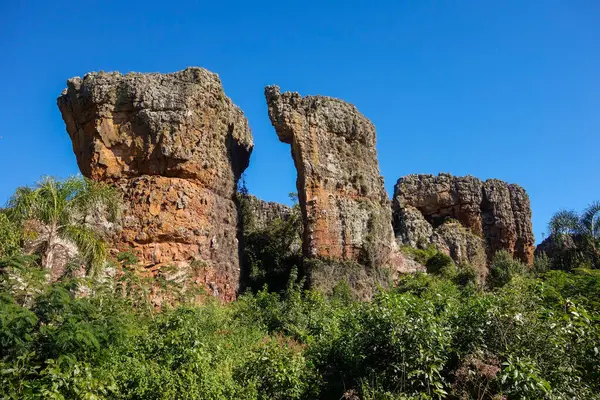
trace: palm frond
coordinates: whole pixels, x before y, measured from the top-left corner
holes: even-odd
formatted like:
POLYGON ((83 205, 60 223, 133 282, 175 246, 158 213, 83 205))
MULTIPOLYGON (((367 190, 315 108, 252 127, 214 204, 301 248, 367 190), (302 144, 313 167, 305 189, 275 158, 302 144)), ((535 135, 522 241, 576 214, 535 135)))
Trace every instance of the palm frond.
POLYGON ((553 234, 572 234, 578 232, 579 222, 579 216, 575 211, 571 210, 567 210, 563 209, 554 214, 551 219, 548 226, 549 231, 553 234))
POLYGON ((581 227, 583 231, 583 234, 592 236, 594 238, 600 238, 600 201, 596 201, 589 205, 584 211, 581 217, 580 222, 581 227))
POLYGON ((87 275, 95 278, 101 270, 106 260, 108 253, 107 245, 93 230, 79 225, 67 225, 60 230, 63 237, 72 241, 76 244, 82 259, 85 262, 87 275))
POLYGON ((106 212, 107 219, 112 223, 119 217, 121 206, 121 198, 118 192, 111 186, 103 182, 98 182, 85 178, 76 178, 81 186, 76 195, 72 200, 71 205, 80 213, 88 213, 91 211, 102 211, 106 212))
POLYGON ((30 187, 18 187, 14 194, 9 200, 6 205, 5 213, 13 222, 21 222, 30 218, 37 202, 38 193, 30 187))

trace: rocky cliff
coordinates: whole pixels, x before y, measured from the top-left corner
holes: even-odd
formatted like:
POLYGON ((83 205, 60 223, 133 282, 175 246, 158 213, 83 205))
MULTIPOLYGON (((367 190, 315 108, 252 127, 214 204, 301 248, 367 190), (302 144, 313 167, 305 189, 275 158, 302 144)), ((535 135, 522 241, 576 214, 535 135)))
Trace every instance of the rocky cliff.
POLYGON ((304 222, 304 257, 358 262, 363 265, 379 266, 404 265, 396 257, 391 220, 391 208, 380 174, 375 146, 376 134, 374 125, 352 105, 341 100, 322 96, 301 96, 297 93, 281 93, 277 86, 268 86, 265 91, 269 115, 280 141, 289 144, 297 171, 297 189, 304 222))
POLYGON ((399 243, 421 248, 432 242, 439 247, 446 247, 457 263, 462 259, 472 262, 471 258, 480 258, 481 246, 471 235, 483 239, 488 260, 497 250, 504 249, 530 266, 533 262, 534 238, 532 230, 530 202, 527 193, 520 186, 493 179, 484 182, 471 176, 455 177, 447 173, 436 175, 410 175, 399 179, 395 187, 393 203, 395 232, 399 243), (459 226, 447 225, 453 220, 459 222, 459 226), (460 226, 467 228, 462 231, 455 229, 460 226))
POLYGON ((112 183, 122 191, 127 207, 116 246, 121 250, 133 250, 149 269, 154 271, 169 265, 186 265, 194 261, 202 261, 206 266, 196 280, 224 301, 234 299, 239 283, 238 232, 238 213, 234 198, 238 179, 247 166, 253 145, 252 135, 242 111, 226 96, 218 75, 200 68, 188 68, 172 74, 108 73, 93 73, 70 79, 58 102, 81 171, 86 177, 112 183))

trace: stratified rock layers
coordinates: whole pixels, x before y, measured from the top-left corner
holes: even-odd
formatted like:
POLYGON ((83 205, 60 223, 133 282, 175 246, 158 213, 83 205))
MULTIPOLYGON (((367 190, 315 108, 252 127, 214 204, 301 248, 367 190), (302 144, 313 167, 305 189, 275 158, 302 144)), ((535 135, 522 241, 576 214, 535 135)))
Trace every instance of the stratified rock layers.
POLYGON ((110 182, 122 190, 126 206, 122 232, 115 245, 122 250, 132 249, 147 266, 178 265, 182 262, 203 261, 206 265, 206 285, 212 293, 224 300, 233 300, 239 285, 238 228, 238 214, 234 199, 238 179, 247 166, 253 145, 252 136, 243 112, 225 95, 218 75, 200 68, 188 68, 172 74, 106 73, 93 73, 70 79, 58 102, 81 172, 91 179, 110 182))
POLYGON ((448 174, 436 175, 409 175, 399 179, 396 185, 393 202, 395 233, 401 243, 421 247, 429 242, 440 242, 439 238, 443 236, 449 237, 453 235, 440 235, 437 231, 449 219, 455 219, 471 233, 484 239, 489 259, 498 250, 505 249, 519 259, 529 265, 533 264, 534 238, 532 230, 530 200, 524 189, 517 185, 508 183, 495 179, 490 179, 484 182, 471 176, 455 177, 448 174))
POLYGON ((290 144, 297 172, 297 189, 304 222, 304 237, 303 244, 304 256, 346 261, 355 261, 363 264, 382 265, 393 263, 393 233, 391 223, 391 207, 380 175, 375 146, 376 139, 375 126, 352 105, 334 98, 319 96, 302 97, 297 93, 286 92, 282 94, 277 86, 268 86, 265 91, 270 119, 281 142, 290 144))

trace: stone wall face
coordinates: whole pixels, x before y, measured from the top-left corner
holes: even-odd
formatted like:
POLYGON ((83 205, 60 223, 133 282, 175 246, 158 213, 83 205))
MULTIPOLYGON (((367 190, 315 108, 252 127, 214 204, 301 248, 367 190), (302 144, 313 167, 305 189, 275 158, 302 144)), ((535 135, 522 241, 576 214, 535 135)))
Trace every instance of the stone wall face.
POLYGON ((297 172, 297 189, 304 222, 304 256, 371 263, 382 265, 393 259, 393 234, 391 224, 391 207, 380 175, 375 146, 376 137, 374 125, 352 105, 334 98, 319 96, 302 97, 297 93, 281 93, 277 86, 269 86, 265 90, 270 119, 280 140, 290 145, 297 172))
POLYGON ((395 187, 393 203, 395 233, 400 243, 415 246, 427 243, 426 236, 432 238, 437 228, 444 224, 447 219, 455 219, 473 234, 484 239, 488 260, 497 250, 504 249, 530 266, 533 262, 534 240, 531 221, 531 211, 529 199, 524 189, 517 185, 511 184, 495 179, 491 179, 484 182, 471 176, 461 177, 454 177, 448 174, 436 175, 410 175, 399 179, 395 187), (422 218, 415 216, 415 212, 420 213, 422 218))
POLYGON ((292 215, 294 211, 292 207, 276 202, 270 202, 262 200, 248 193, 244 198, 248 207, 247 213, 248 211, 251 216, 251 227, 244 227, 244 229, 264 229, 271 223, 276 220, 287 221, 292 215))
POLYGON ((238 232, 238 214, 234 198, 238 179, 247 166, 253 145, 252 137, 246 118, 225 94, 217 75, 201 68, 189 68, 172 74, 147 74, 91 73, 82 78, 72 78, 57 101, 70 136, 79 167, 84 176, 96 180, 109 182, 122 190, 126 206, 122 232, 114 244, 121 250, 132 249, 144 264, 154 270, 161 265, 179 265, 196 260, 205 262, 209 291, 224 300, 234 299, 239 283, 238 232))

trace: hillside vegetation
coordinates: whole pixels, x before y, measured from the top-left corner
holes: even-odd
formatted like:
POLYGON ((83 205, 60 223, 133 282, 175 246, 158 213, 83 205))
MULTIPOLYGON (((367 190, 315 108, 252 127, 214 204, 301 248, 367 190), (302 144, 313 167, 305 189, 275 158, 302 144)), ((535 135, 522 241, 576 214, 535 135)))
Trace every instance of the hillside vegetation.
MULTIPOLYGON (((298 233, 287 224, 298 224, 296 217, 251 232, 244 258, 249 270, 248 290, 232 303, 222 304, 207 295, 191 292, 177 292, 176 300, 157 308, 149 301, 153 288, 136 270, 137 258, 128 252, 110 256, 102 239, 81 216, 82 207, 103 207, 116 216, 115 198, 110 189, 77 179, 59 183, 50 179, 34 188, 20 190, 0 215, 0 398, 13 399, 584 399, 600 398, 600 290, 598 213, 591 208, 562 226, 563 216, 554 217, 550 225, 555 243, 553 254, 537 256, 534 268, 529 269, 505 252, 496 253, 485 283, 479 282, 470 265, 455 265, 450 258, 432 248, 426 250, 404 249, 429 268, 429 272, 403 276, 392 289, 380 290, 368 303, 354 299, 348 283, 338 283, 328 295, 308 289, 302 266, 292 245, 298 233), (56 282, 49 278, 49 266, 62 244, 58 239, 72 241, 78 252, 56 282)), ((164 281, 161 290, 174 294, 179 289, 164 281)))

